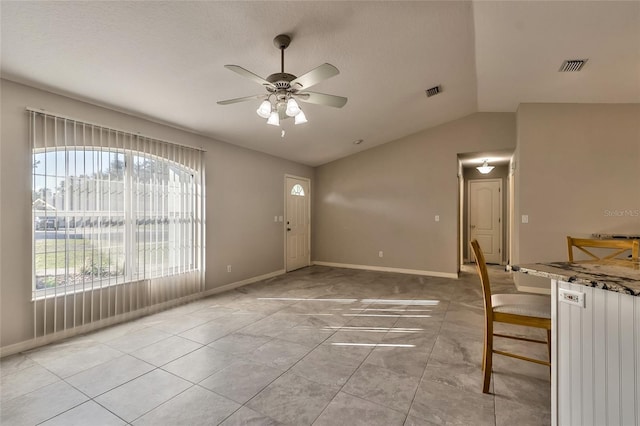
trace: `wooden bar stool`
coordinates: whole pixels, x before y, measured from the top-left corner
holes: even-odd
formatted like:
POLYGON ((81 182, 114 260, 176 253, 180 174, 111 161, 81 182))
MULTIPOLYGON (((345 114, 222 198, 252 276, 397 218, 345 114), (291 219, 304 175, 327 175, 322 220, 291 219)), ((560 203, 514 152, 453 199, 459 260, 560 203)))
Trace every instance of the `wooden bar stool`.
POLYGON ((476 264, 483 290, 485 321, 484 349, 482 366, 483 372, 483 393, 489 393, 492 368, 492 357, 494 353, 544 365, 550 366, 551 354, 551 301, 550 297, 540 295, 520 294, 491 294, 490 283, 484 255, 477 240, 473 239, 470 244, 476 259, 476 264), (508 352, 493 349, 493 336, 529 342, 547 344, 549 361, 542 360, 508 352), (493 322, 498 322, 545 329, 547 333, 547 341, 532 339, 509 335, 493 333, 493 322))
POLYGON ((612 240, 574 238, 567 235, 568 255, 569 262, 587 262, 591 263, 599 261, 605 261, 615 259, 633 260, 637 261, 639 257, 640 245, 639 240, 612 240), (574 260, 574 254, 573 249, 574 247, 589 257, 586 261, 574 260), (595 254, 593 249, 603 249, 603 254, 596 252, 595 254))

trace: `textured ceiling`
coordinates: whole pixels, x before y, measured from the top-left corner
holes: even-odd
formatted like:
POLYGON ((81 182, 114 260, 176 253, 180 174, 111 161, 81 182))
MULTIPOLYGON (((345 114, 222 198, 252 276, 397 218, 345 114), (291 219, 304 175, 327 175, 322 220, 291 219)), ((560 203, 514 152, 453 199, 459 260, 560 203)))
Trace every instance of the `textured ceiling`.
POLYGON ((315 166, 478 111, 515 111, 520 102, 640 102, 640 2, 540 2, 536 1, 358 2, 218 2, 15 2, 1 1, 1 73, 5 78, 150 118, 217 139, 315 166), (339 109, 302 103, 309 123, 295 127, 290 119, 283 122, 286 137, 255 114, 259 101, 220 106, 215 101, 263 93, 262 87, 223 68, 225 64, 237 64, 263 77, 280 70, 279 53, 271 41, 278 33, 291 34, 293 41, 285 54, 285 71, 299 76, 326 61, 336 66, 342 73, 315 86, 312 90, 349 97, 346 107, 339 109), (590 58, 581 73, 558 73, 563 59, 590 58), (428 99, 423 90, 441 84, 444 92, 428 99), (352 144, 357 138, 365 141, 359 145, 352 144))

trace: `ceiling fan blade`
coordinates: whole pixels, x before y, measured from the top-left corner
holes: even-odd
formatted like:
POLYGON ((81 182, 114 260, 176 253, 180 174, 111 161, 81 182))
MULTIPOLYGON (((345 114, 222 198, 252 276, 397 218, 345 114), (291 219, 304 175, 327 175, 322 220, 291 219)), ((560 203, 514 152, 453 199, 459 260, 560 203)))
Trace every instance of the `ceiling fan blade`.
POLYGON ((304 92, 298 93, 295 96, 304 102, 328 106, 339 108, 343 107, 347 102, 348 99, 345 97, 333 95, 314 92, 304 92))
POLYGON ((334 66, 327 63, 321 65, 295 79, 290 82, 291 87, 301 90, 306 89, 323 81, 329 78, 339 74, 339 70, 334 66))
POLYGON ((275 87, 274 85, 263 78, 239 66, 235 65, 225 65, 224 67, 232 71, 261 85, 269 87, 275 87))
POLYGON ((247 101, 254 100, 266 99, 268 95, 267 94, 263 94, 261 95, 254 95, 245 97, 230 99, 216 102, 218 103, 216 104, 222 105, 226 105, 241 102, 247 101))

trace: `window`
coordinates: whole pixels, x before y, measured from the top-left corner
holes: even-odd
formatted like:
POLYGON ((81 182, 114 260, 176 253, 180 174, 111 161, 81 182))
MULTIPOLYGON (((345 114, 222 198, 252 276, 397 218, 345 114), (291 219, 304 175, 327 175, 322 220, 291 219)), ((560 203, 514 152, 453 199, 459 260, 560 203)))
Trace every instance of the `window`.
POLYGON ((31 133, 33 152, 32 210, 33 216, 33 299, 186 273, 201 270, 203 243, 202 213, 203 209, 201 151, 102 127, 50 115, 31 112, 31 133))
POLYGON ((292 187, 291 194, 291 195, 298 196, 305 196, 304 190, 302 186, 300 184, 296 184, 292 187))

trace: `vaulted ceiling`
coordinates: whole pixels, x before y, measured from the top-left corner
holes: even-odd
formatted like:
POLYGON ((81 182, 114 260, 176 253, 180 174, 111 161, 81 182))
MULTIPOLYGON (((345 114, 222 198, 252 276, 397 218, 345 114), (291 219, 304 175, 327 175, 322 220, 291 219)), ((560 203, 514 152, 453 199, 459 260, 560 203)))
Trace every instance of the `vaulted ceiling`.
POLYGON ((521 102, 640 103, 640 2, 636 1, 420 1, 354 2, 320 1, 273 2, 217 1, 128 2, 1 1, 1 77, 165 123, 220 140, 314 166, 480 111, 515 111, 521 102), (279 33, 289 34, 293 39, 285 54, 285 71, 298 76, 327 61, 339 68, 340 74, 315 86, 312 90, 349 97, 343 109, 301 103, 309 122, 295 127, 292 120, 282 121, 283 138, 280 129, 269 125, 255 113, 259 100, 222 106, 216 101, 264 93, 263 87, 224 68, 225 64, 237 64, 263 77, 280 70, 280 54, 271 41, 279 33), (582 71, 571 73, 557 72, 565 59, 589 59, 582 71), (425 89, 440 85, 443 91, 427 99, 425 89))

